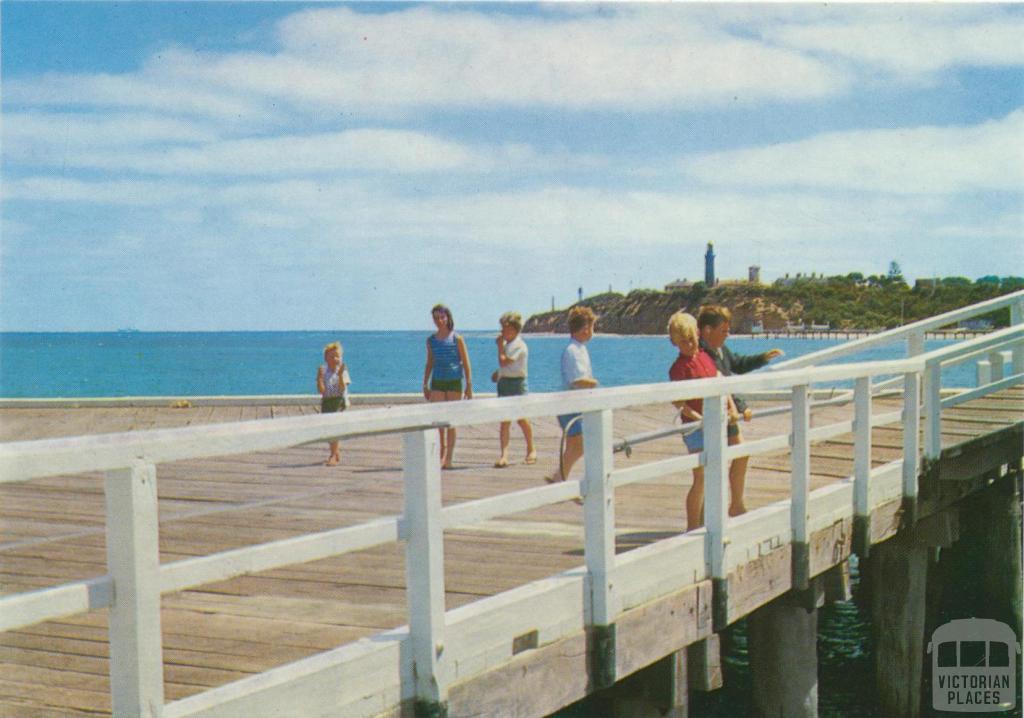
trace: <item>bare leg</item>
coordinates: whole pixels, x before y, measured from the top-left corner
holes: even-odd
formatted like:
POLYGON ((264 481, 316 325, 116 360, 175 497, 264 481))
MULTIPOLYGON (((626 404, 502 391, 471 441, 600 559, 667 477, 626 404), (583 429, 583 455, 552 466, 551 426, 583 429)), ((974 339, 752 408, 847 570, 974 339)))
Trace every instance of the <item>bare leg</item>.
MULTIPOLYGON (((439 429, 439 434, 440 454, 442 466, 444 465, 444 461, 446 454, 446 434, 445 429, 439 429)), ((428 400, 430 402, 440 402, 445 401, 445 392, 441 391, 431 390, 428 400)))
POLYGON ((443 454, 444 458, 442 464, 442 468, 449 469, 453 467, 452 461, 456 439, 456 428, 449 428, 446 430, 447 436, 446 453, 443 454))
MULTIPOLYGON (((729 517, 745 514, 747 510, 744 501, 745 479, 749 457, 744 456, 733 460, 729 468, 729 479, 731 500, 728 512, 729 517)), ((742 435, 737 435, 728 439, 729 445, 736 445, 742 443, 742 435)))
POLYGON ((337 465, 340 461, 339 441, 330 441, 329 446, 330 452, 329 457, 325 464, 329 466, 337 465))
POLYGON ((562 456, 560 468, 557 477, 557 481, 564 481, 570 476, 573 465, 583 456, 583 436, 580 434, 566 438, 565 450, 562 456))
POLYGON ((686 499, 687 525, 687 531, 689 531, 703 526, 704 478, 704 469, 701 467, 693 469, 693 483, 686 499))
POLYGON ((500 454, 499 459, 495 462, 494 466, 500 468, 508 466, 508 451, 510 439, 510 426, 511 422, 507 421, 500 422, 499 432, 500 454))
POLYGON ((518 424, 522 431, 527 447, 527 454, 525 459, 525 463, 532 464, 536 462, 536 452, 533 441, 533 436, 532 427, 528 419, 519 419, 518 424))
MULTIPOLYGON (((443 459, 442 464, 442 468, 448 469, 452 468, 452 464, 456 439, 456 428, 447 428, 447 444, 443 447, 442 454, 443 459)), ((456 401, 462 398, 461 392, 444 392, 444 401, 456 401)))

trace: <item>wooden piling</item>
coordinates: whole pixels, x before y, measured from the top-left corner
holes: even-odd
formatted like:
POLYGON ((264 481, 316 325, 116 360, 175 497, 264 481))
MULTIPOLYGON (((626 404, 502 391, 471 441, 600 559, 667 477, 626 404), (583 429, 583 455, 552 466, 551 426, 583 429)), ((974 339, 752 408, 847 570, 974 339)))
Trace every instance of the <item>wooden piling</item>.
POLYGON ((1022 634, 1021 543, 1021 512, 1020 473, 1004 476, 982 492, 964 499, 959 507, 957 541, 941 549, 932 592, 938 595, 934 628, 951 620, 974 617, 998 620, 1012 627, 1018 636, 1022 634))
POLYGON ((872 635, 875 651, 877 689, 882 714, 914 718, 921 716, 922 682, 926 604, 926 589, 929 549, 918 545, 908 533, 903 533, 874 547, 869 558, 862 562, 862 572, 867 575, 870 591, 869 601, 872 620, 872 635))
POLYGON ((821 597, 820 582, 814 580, 808 590, 815 595, 809 611, 806 592, 791 592, 762 607, 748 617, 748 634, 753 704, 760 715, 783 718, 815 718, 818 714, 817 639, 817 598, 821 597))
POLYGON ((685 647, 669 655, 620 681, 613 687, 602 692, 588 708, 587 715, 604 715, 610 718, 688 718, 687 655, 685 647))
POLYGON ((825 593, 825 600, 830 603, 835 602, 844 602, 852 600, 853 595, 850 572, 850 566, 848 561, 844 561, 825 572, 821 577, 825 593))
POLYGON ((687 652, 688 664, 688 684, 691 689, 705 692, 715 690, 723 686, 723 676, 721 656, 721 642, 718 634, 712 634, 705 639, 690 646, 687 652))

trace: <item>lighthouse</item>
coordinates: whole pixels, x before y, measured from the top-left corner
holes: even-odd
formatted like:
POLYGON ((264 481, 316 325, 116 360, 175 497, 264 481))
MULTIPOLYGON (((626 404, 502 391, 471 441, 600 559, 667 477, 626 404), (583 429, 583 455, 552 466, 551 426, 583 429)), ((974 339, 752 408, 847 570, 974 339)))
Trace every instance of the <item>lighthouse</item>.
POLYGON ((715 277, 714 264, 715 255, 713 249, 713 243, 707 243, 707 250, 705 254, 705 285, 709 288, 715 286, 716 281, 715 277))

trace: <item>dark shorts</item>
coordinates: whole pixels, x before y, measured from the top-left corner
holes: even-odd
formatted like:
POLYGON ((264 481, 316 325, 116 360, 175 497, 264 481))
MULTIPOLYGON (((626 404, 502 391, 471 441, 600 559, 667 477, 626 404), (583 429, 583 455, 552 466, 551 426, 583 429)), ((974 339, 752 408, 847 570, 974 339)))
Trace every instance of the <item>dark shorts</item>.
POLYGON ((456 379, 449 380, 439 379, 432 379, 430 385, 430 390, 434 391, 450 393, 452 392, 462 394, 462 379, 456 379))
MULTIPOLYGON (((684 443, 690 453, 697 453, 703 450, 704 436, 702 428, 694 432, 683 436, 684 443)), ((732 438, 738 436, 740 432, 738 424, 731 423, 727 425, 727 438, 732 438)))
POLYGON ((339 396, 335 397, 322 397, 321 406, 321 413, 336 413, 344 410, 343 401, 343 397, 339 396))
POLYGON ((527 391, 526 377, 512 378, 506 377, 498 379, 497 386, 497 395, 500 397, 525 395, 527 391))
POLYGON ((571 413, 573 414, 559 415, 558 417, 558 421, 562 429, 565 430, 567 425, 573 422, 571 426, 566 433, 566 436, 570 437, 580 435, 582 434, 582 420, 572 421, 582 415, 579 413, 571 413))

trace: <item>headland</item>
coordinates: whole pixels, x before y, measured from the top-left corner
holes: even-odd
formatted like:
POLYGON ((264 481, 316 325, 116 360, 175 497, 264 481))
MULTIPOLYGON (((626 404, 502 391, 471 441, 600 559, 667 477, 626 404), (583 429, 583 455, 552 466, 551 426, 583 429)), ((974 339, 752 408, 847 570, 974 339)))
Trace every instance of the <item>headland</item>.
MULTIPOLYGON (((863 276, 856 272, 844 276, 784 278, 769 285, 754 281, 723 282, 710 286, 702 282, 680 287, 675 282, 664 290, 640 289, 625 294, 610 292, 587 297, 571 306, 533 315, 524 324, 524 333, 566 333, 568 313, 572 306, 589 306, 599 317, 596 328, 599 333, 632 335, 645 334, 664 334, 668 319, 675 312, 681 310, 696 314, 701 305, 716 304, 728 307, 733 315, 732 329, 736 334, 807 335, 834 333, 864 333, 884 330, 953 310, 1024 288, 1024 278, 987 276, 974 281, 961 277, 919 280, 911 287, 899 276, 863 276)), ((1009 325, 1009 311, 1004 309, 952 329, 968 332, 988 330, 1009 325)))

